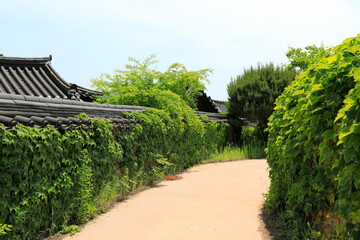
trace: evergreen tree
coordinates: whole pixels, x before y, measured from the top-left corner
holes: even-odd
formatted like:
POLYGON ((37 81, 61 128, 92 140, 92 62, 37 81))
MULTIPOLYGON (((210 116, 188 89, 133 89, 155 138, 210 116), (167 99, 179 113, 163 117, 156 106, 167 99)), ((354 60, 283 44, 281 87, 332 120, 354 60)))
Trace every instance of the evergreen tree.
POLYGON ((286 86, 295 78, 296 72, 293 70, 285 68, 281 66, 275 66, 271 63, 269 64, 260 64, 256 67, 252 67, 248 70, 244 70, 243 74, 238 76, 229 83, 227 88, 229 99, 228 103, 229 107, 229 113, 238 118, 244 118, 257 124, 259 128, 260 137, 265 140, 267 139, 267 135, 264 130, 267 126, 269 116, 272 114, 275 100, 283 91, 286 86))

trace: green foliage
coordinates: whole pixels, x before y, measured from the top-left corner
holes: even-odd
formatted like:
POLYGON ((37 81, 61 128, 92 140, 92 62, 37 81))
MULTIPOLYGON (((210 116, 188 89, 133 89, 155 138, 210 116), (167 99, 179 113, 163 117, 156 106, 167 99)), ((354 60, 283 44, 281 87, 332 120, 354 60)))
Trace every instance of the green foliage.
POLYGON ((76 233, 81 231, 81 228, 79 226, 75 225, 71 225, 67 226, 63 226, 63 230, 59 231, 58 234, 62 234, 69 233, 70 235, 74 235, 76 233))
MULTIPOLYGON (((153 56, 141 63, 133 59, 134 65, 127 65, 125 71, 118 71, 115 76, 103 75, 93 83, 100 89, 106 90, 107 95, 100 101, 115 104, 127 104, 154 107, 141 112, 126 113, 126 117, 138 120, 142 123, 130 128, 113 128, 109 121, 92 119, 91 129, 85 131, 81 129, 68 131, 62 133, 50 126, 42 130, 17 124, 10 132, 0 125, 0 136, 2 140, 0 152, 0 235, 4 235, 6 239, 34 239, 57 232, 71 232, 79 230, 74 225, 85 222, 98 213, 103 212, 115 201, 122 198, 131 192, 155 183, 168 173, 176 173, 197 163, 206 158, 212 153, 222 148, 225 143, 227 124, 211 122, 205 123, 196 115, 191 107, 195 105, 192 95, 203 89, 208 69, 189 73, 181 64, 173 64, 167 72, 162 73, 148 67, 154 63, 153 56)), ((78 118, 87 118, 86 114, 80 114, 78 118)))
POLYGON ((157 62, 154 55, 153 55, 141 62, 133 58, 129 58, 129 61, 133 64, 128 64, 125 66, 125 70, 116 70, 115 75, 103 74, 98 78, 92 80, 92 85, 105 94, 105 96, 99 102, 109 102, 114 97, 113 93, 117 94, 117 102, 121 98, 122 105, 123 104, 154 107, 151 102, 146 102, 146 96, 149 91, 169 91, 181 96, 182 99, 186 101, 188 105, 195 109, 196 105, 196 100, 192 97, 200 94, 200 91, 205 89, 205 84, 209 82, 207 79, 208 74, 211 73, 211 69, 203 69, 196 71, 188 71, 181 63, 175 63, 169 66, 168 70, 164 72, 159 71, 151 67, 157 62), (138 98, 134 97, 138 95, 140 96, 138 98), (145 96, 145 100, 141 98, 145 96))
POLYGON ((288 66, 290 69, 303 71, 307 69, 310 65, 316 63, 319 58, 330 57, 333 53, 333 49, 330 47, 326 47, 322 45, 319 47, 312 45, 313 46, 308 46, 303 49, 299 48, 297 48, 289 47, 289 51, 286 54, 290 62, 288 66))
POLYGON ((269 121, 269 137, 267 155, 270 171, 271 184, 266 203, 269 212, 281 212, 286 220, 292 236, 299 239, 309 238, 316 239, 359 239, 360 233, 360 201, 360 166, 359 162, 360 130, 360 84, 360 34, 356 37, 347 39, 340 45, 334 48, 331 56, 318 58, 301 73, 297 77, 277 100, 275 110, 269 121))
POLYGON ((3 234, 4 236, 7 232, 11 231, 12 226, 7 224, 0 224, 0 238, 3 234))
POLYGON ((225 148, 212 154, 208 159, 202 161, 203 163, 216 162, 229 161, 247 159, 258 159, 265 158, 266 154, 265 153, 266 142, 259 138, 258 132, 259 132, 258 128, 255 126, 253 127, 242 127, 241 139, 240 143, 236 144, 226 144, 225 148))
POLYGON ((117 145, 109 128, 109 124, 104 121, 94 121, 91 129, 86 132, 82 130, 71 130, 61 134, 51 126, 41 130, 23 126, 19 124, 9 132, 0 126, 0 133, 2 141, 0 156, 0 189, 1 217, 0 221, 12 225, 13 229, 8 234, 9 239, 32 239, 39 235, 57 232, 62 225, 81 223, 88 220, 96 210, 92 202, 93 196, 97 194, 102 184, 117 172, 115 165, 118 154, 115 150, 117 145), (101 140, 101 144, 97 143, 101 140))
POLYGON ((177 63, 170 66, 167 72, 162 73, 149 67, 155 62, 151 56, 142 63, 134 59, 129 60, 135 64, 125 66, 126 70, 118 70, 119 74, 112 77, 106 74, 92 82, 100 90, 104 90, 108 92, 100 101, 104 103, 120 105, 136 105, 156 108, 146 110, 142 113, 136 112, 128 113, 127 117, 140 120, 142 124, 135 129, 130 135, 121 131, 115 135, 122 144, 124 151, 124 158, 134 160, 129 167, 125 165, 131 175, 140 174, 145 177, 141 180, 141 184, 152 184, 162 177, 164 172, 175 172, 180 171, 197 163, 200 159, 204 159, 212 152, 220 148, 225 142, 225 132, 226 124, 219 124, 212 122, 206 124, 196 115, 191 107, 195 107, 195 101, 192 97, 205 87, 204 82, 209 71, 208 69, 192 72, 188 72, 185 67, 177 63), (147 161, 146 165, 143 161, 147 161))
POLYGON ((220 124, 212 122, 206 123, 202 122, 186 103, 177 95, 171 92, 163 91, 159 92, 155 91, 152 97, 158 103, 169 101, 164 110, 148 109, 143 112, 133 112, 127 114, 129 118, 141 120, 141 124, 136 125, 133 129, 113 129, 110 122, 102 120, 93 120, 90 130, 69 130, 62 134, 51 126, 41 130, 36 128, 26 127, 19 124, 10 131, 6 130, 0 125, 0 134, 2 141, 0 152, 0 202, 1 206, 0 222, 5 224, 0 226, 1 234, 7 233, 4 239, 33 239, 62 230, 66 232, 75 230, 70 225, 83 223, 98 213, 106 210, 113 202, 142 187, 156 183, 167 173, 175 173, 195 164, 223 146, 225 141, 226 124, 220 124), (9 224, 14 227, 9 231, 9 224))
POLYGON ((273 64, 261 65, 259 64, 256 69, 252 67, 249 69, 244 71, 244 73, 231 81, 227 89, 229 97, 229 113, 232 114, 238 118, 245 118, 253 122, 258 124, 263 139, 266 140, 266 134, 264 130, 267 126, 268 119, 273 111, 275 99, 281 94, 286 86, 294 79, 296 74, 295 71, 278 66, 275 67, 273 64))
MULTIPOLYGON (((220 124, 212 122, 204 123, 198 119, 196 115, 188 111, 188 106, 184 104, 184 110, 180 111, 176 114, 162 110, 152 109, 147 109, 144 113, 134 112, 128 114, 128 117, 141 120, 142 125, 137 127, 129 136, 120 131, 116 136, 123 145, 125 159, 133 159, 137 161, 135 167, 128 165, 128 170, 133 170, 137 172, 147 172, 150 174, 145 181, 149 184, 156 182, 162 175, 156 174, 163 169, 162 172, 175 173, 191 166, 197 163, 201 160, 209 156, 212 152, 216 151, 225 144, 225 136, 226 124, 220 124), (151 167, 155 172, 148 171, 151 167), (148 161, 145 165, 143 161, 148 161)), ((135 162, 130 163, 135 165, 135 162)))
POLYGON ((240 146, 233 146, 229 145, 227 146, 221 151, 217 153, 212 154, 208 159, 202 161, 202 163, 216 162, 231 161, 237 160, 254 159, 258 159, 265 158, 265 154, 264 150, 266 146, 264 142, 257 139, 253 139, 252 141, 239 147, 240 146))

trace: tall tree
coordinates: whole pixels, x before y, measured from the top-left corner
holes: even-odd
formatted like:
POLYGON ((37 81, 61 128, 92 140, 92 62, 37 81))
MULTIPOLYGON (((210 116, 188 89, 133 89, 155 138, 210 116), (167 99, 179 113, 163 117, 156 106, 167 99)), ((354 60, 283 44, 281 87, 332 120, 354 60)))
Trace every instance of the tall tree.
POLYGON ((227 88, 229 99, 228 103, 229 105, 229 112, 239 118, 245 118, 257 124, 263 139, 266 140, 267 136, 264 130, 267 127, 268 119, 273 111, 275 99, 282 93, 284 89, 295 77, 296 73, 294 70, 279 66, 275 66, 271 63, 269 64, 258 64, 258 66, 245 70, 243 74, 238 76, 229 83, 227 88))

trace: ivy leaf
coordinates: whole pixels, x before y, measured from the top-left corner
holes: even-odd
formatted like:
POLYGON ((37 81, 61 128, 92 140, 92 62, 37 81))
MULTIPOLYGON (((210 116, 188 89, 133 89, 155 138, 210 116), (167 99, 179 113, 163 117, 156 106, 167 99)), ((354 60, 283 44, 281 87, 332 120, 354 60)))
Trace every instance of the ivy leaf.
POLYGON ((321 84, 314 84, 316 85, 312 85, 311 90, 314 92, 320 90, 324 89, 323 88, 323 85, 321 84))
POLYGON ((329 140, 333 139, 336 135, 336 132, 334 130, 330 129, 328 130, 326 130, 322 135, 322 136, 326 141, 329 140))
POLYGON ((354 45, 356 46, 351 46, 346 49, 346 51, 352 53, 353 54, 360 53, 360 45, 354 45))

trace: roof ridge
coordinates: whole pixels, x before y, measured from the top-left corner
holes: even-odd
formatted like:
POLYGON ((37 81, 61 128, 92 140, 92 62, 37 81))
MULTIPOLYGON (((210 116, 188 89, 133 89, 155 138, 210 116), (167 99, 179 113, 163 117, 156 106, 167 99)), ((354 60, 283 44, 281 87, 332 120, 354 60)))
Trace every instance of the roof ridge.
POLYGON ((14 57, 0 56, 0 61, 1 63, 12 62, 10 63, 17 62, 23 62, 30 63, 28 62, 34 63, 45 64, 51 61, 52 60, 52 56, 50 54, 49 57, 41 57, 37 58, 31 57, 27 58, 21 57, 14 57))

